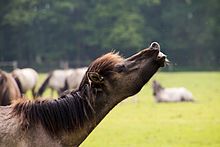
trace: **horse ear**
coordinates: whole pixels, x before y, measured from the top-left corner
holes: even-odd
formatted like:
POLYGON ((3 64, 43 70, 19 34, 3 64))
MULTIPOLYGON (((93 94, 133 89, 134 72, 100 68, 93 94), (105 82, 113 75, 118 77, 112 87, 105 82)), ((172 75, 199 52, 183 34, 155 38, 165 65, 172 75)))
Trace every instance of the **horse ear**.
POLYGON ((90 80, 95 83, 103 83, 104 81, 104 77, 103 77, 99 74, 96 72, 88 72, 87 75, 90 80))

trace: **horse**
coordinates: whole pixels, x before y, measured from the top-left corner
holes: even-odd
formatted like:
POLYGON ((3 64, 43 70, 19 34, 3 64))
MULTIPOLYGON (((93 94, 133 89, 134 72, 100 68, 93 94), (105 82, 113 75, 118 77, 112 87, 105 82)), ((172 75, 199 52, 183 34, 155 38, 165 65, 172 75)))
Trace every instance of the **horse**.
POLYGON ((21 98, 21 94, 17 85, 14 79, 11 74, 8 73, 1 70, 0 71, 0 105, 3 106, 10 105, 12 100, 19 98, 21 98))
POLYGON ((158 102, 192 102, 194 101, 192 93, 185 88, 184 87, 170 88, 165 88, 160 85, 159 82, 158 82, 154 80, 152 85, 153 91, 153 95, 157 103, 158 102))
POLYGON ((67 69, 63 70, 59 69, 57 70, 53 70, 55 71, 50 72, 40 87, 37 93, 37 96, 42 96, 47 87, 51 88, 51 96, 53 97, 54 90, 56 90, 59 96, 60 95, 66 90, 67 90, 67 85, 66 78, 71 75, 74 71, 73 69, 67 69))
POLYGON ((74 90, 78 88, 88 68, 86 67, 80 67, 82 68, 77 68, 73 69, 73 72, 69 75, 67 77, 65 81, 66 85, 66 88, 63 90, 74 90))
POLYGON ((68 91, 73 90, 78 88, 81 81, 84 75, 87 70, 87 67, 83 67, 79 68, 70 69, 62 70, 55 70, 50 73, 49 73, 47 77, 43 83, 40 87, 37 95, 42 96, 42 95, 46 89, 48 87, 52 89, 51 92, 51 96, 53 96, 53 91, 56 90, 59 96, 60 95, 64 93, 64 92, 68 90, 68 91))
POLYGON ((34 69, 30 68, 24 68, 22 69, 16 69, 12 71, 12 75, 14 78, 18 86, 21 93, 24 94, 29 90, 33 91, 32 92, 33 97, 35 97, 36 96, 35 91, 35 89, 37 85, 38 78, 38 74, 34 69))
POLYGON ((40 146, 52 146, 54 147, 69 146, 75 147, 80 145, 109 112, 120 102, 130 96, 134 95, 139 92, 142 88, 158 70, 161 67, 165 66, 166 60, 166 56, 159 56, 160 48, 159 44, 157 42, 153 42, 148 48, 143 49, 130 57, 126 58, 121 57, 119 53, 111 52, 101 56, 92 62, 89 66, 82 80, 78 89, 71 92, 56 99, 37 99, 32 101, 30 100, 19 100, 7 107, 0 107, 0 146, 4 147, 9 146, 35 147, 40 146))

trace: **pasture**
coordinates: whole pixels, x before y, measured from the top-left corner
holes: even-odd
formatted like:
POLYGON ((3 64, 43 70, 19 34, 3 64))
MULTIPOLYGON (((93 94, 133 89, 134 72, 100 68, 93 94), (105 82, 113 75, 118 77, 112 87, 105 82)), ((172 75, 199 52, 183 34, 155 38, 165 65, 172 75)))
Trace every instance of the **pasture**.
MULTIPOLYGON (((81 147, 100 147, 104 146, 109 147, 147 147, 145 146, 160 147, 168 146, 177 147, 185 147, 220 146, 220 72, 176 72, 172 73, 160 72, 153 77, 135 97, 139 100, 135 103, 133 103, 129 100, 116 106, 104 119, 82 144, 81 147), (152 94, 151 84, 153 79, 159 80, 164 87, 183 86, 193 93, 196 101, 195 103, 162 103, 158 104, 154 102, 152 94)), ((49 97, 51 91, 47 90, 43 97, 49 97)), ((43 81, 46 75, 41 73, 40 80, 43 81)))

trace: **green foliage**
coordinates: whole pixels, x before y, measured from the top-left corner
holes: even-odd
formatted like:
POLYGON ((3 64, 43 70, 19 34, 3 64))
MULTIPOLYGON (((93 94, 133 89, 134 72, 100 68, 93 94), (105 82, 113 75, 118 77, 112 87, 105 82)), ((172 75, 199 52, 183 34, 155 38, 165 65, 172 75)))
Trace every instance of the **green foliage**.
POLYGON ((139 49, 146 47, 153 41, 159 41, 164 51, 171 57, 172 61, 180 66, 210 66, 214 68, 218 67, 220 63, 220 55, 218 49, 219 45, 218 41, 220 34, 220 21, 218 13, 220 8, 219 0, 208 1, 202 0, 200 1, 184 0, 177 1, 173 0, 169 1, 159 0, 122 0, 118 1, 96 0, 89 1, 85 0, 10 0, 12 1, 2 0, 0 4, 0 60, 17 60, 20 62, 28 62, 29 66, 36 64, 35 57, 40 57, 52 61, 67 60, 72 63, 74 63, 82 58, 90 60, 107 51, 114 49, 121 51, 126 55, 139 49))

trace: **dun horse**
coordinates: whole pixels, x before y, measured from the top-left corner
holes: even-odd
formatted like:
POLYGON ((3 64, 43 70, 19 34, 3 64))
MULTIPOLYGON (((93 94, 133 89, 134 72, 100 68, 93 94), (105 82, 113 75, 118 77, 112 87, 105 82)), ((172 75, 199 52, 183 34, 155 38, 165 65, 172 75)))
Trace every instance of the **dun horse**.
POLYGON ((147 48, 130 57, 125 59, 115 53, 109 53, 100 57, 91 63, 78 89, 55 100, 34 100, 36 101, 23 100, 19 101, 8 107, 0 107, 0 146, 23 146, 27 147, 48 146, 58 147, 63 146, 79 146, 107 114, 120 102, 128 97, 138 93, 142 88, 156 72, 160 67, 164 66, 166 60, 166 56, 159 56, 160 48, 158 43, 154 42, 147 48))
POLYGON ((82 80, 88 68, 86 67, 81 67, 83 68, 78 68, 74 69, 72 73, 68 76, 67 77, 65 83, 66 81, 66 89, 64 90, 75 90, 79 87, 82 80))
POLYGON ((52 89, 51 94, 52 97, 53 95, 53 91, 56 90, 59 96, 60 95, 65 91, 68 90, 74 90, 78 88, 83 77, 87 70, 87 67, 83 67, 81 68, 72 69, 64 70, 55 70, 49 74, 43 83, 40 87, 37 95, 42 96, 42 95, 46 89, 48 87, 52 89))
POLYGON ((30 68, 26 68, 22 69, 14 69, 16 70, 12 71, 12 74, 15 80, 16 81, 21 93, 24 94, 29 90, 33 91, 32 92, 33 97, 35 97, 35 89, 37 84, 38 78, 38 74, 34 69, 30 68))
POLYGON ((181 102, 188 101, 186 102, 194 101, 193 98, 192 93, 183 87, 173 88, 165 88, 160 85, 157 81, 153 81, 153 94, 156 101, 157 102, 181 102))
POLYGON ((60 94, 62 93, 66 90, 67 90, 65 82, 67 77, 72 74, 74 70, 72 69, 68 69, 66 70, 55 70, 49 73, 47 77, 44 81, 42 85, 40 87, 37 93, 38 96, 42 96, 42 95, 46 89, 47 87, 51 88, 51 96, 53 97, 54 90, 57 91, 58 95, 62 95, 60 94))
POLYGON ((5 72, 1 70, 0 71, 0 105, 3 106, 11 104, 11 101, 18 98, 21 98, 21 94, 17 85, 15 81, 11 75, 11 74, 5 72))

